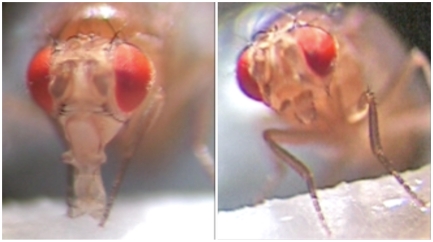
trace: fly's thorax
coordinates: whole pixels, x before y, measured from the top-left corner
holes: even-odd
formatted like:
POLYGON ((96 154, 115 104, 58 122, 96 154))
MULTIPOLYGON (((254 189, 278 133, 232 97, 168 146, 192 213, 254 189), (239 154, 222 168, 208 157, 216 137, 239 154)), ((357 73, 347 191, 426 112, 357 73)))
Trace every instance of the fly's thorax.
MULTIPOLYGON (((154 40, 162 38, 168 34, 174 22, 173 15, 181 10, 179 4, 160 3, 152 4, 130 3, 74 3, 72 4, 66 3, 57 5, 62 14, 58 16, 49 16, 50 20, 46 21, 50 35, 60 40, 64 41, 78 34, 96 34, 99 36, 110 39, 117 34, 121 38, 129 42, 134 41, 134 38, 140 39, 144 42, 154 38, 154 40), (142 21, 144 16, 147 21, 142 21), (51 20, 56 17, 56 21, 51 20)), ((150 43, 144 43, 140 48, 145 47, 144 45, 150 43)))
MULTIPOLYGON (((130 25, 126 25, 126 17, 124 12, 120 11, 112 6, 105 4, 94 4, 84 6, 79 10, 69 14, 68 18, 63 18, 66 20, 55 23, 57 24, 50 29, 57 39, 64 41, 74 36, 78 33, 85 35, 93 34, 97 34, 102 37, 108 38, 112 38, 116 32, 121 31, 123 36, 129 36, 133 35, 130 25)), ((74 7, 79 9, 79 6, 74 7)))

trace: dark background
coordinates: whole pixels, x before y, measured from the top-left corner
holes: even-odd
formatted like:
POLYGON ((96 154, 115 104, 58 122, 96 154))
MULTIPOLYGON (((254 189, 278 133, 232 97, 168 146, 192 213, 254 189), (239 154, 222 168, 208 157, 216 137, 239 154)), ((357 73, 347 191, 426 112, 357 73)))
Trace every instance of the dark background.
MULTIPOLYGON (((412 45, 417 46, 431 59, 431 39, 430 41, 431 33, 431 3, 347 3, 344 5, 356 5, 361 4, 375 11, 388 20, 388 21, 403 37, 406 41, 412 45)), ((218 3, 218 14, 221 16, 230 12, 243 8, 249 4, 247 3, 218 3)))

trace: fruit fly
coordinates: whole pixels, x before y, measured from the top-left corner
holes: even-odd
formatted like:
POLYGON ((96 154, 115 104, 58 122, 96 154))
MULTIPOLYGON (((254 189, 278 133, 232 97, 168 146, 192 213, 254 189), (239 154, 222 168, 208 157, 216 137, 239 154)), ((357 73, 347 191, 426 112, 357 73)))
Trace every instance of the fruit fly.
MULTIPOLYGON (((380 17, 369 10, 361 7, 344 7, 339 4, 292 4, 283 6, 258 5, 239 14, 240 18, 233 22, 234 27, 239 26, 240 31, 252 32, 252 39, 238 51, 238 56, 234 58, 236 65, 235 74, 239 87, 246 96, 263 104, 274 111, 286 124, 286 128, 270 128, 263 131, 263 139, 278 161, 274 161, 275 173, 265 187, 265 193, 271 191, 279 182, 284 172, 281 162, 293 169, 306 183, 322 227, 330 235, 331 230, 322 211, 313 173, 300 157, 291 150, 302 145, 310 145, 309 152, 317 154, 326 160, 339 165, 334 168, 344 170, 359 168, 367 176, 380 174, 383 169, 388 173, 393 175, 412 201, 422 208, 431 206, 428 202, 419 197, 397 171, 417 156, 417 143, 428 135, 430 127, 429 113, 430 107, 430 68, 428 60, 418 48, 407 51, 400 39, 380 17), (378 163, 381 167, 374 166, 373 162, 378 163)), ((239 34, 236 30, 232 30, 235 34, 239 34)))
MULTIPOLYGON (((99 220, 101 227, 105 224, 129 162, 138 149, 142 137, 149 135, 154 127, 166 125, 174 116, 165 113, 181 108, 180 103, 196 93, 187 89, 194 85, 201 92, 200 97, 205 100, 196 115, 194 151, 209 176, 213 178, 213 160, 205 144, 205 136, 211 113, 212 96, 213 50, 202 51, 202 45, 211 45, 214 39, 198 40, 200 34, 191 38, 194 43, 188 42, 190 32, 181 32, 189 22, 175 19, 181 18, 198 7, 209 15, 206 28, 213 29, 213 4, 154 4, 111 4, 97 3, 95 4, 58 4, 60 15, 53 17, 58 19, 46 27, 49 37, 48 43, 37 52, 30 62, 27 72, 27 87, 35 102, 58 124, 69 149, 62 156, 62 160, 69 166, 68 215, 72 217, 88 214, 99 220), (109 198, 107 199, 101 175, 101 167, 106 161, 105 146, 114 139, 120 140, 122 161, 109 198), (193 44, 198 51, 187 54, 180 48, 192 48, 193 44), (209 76, 201 80, 203 72, 207 72, 209 76), (157 119, 159 124, 155 125, 157 119)), ((195 30, 202 34, 202 29, 195 30)))

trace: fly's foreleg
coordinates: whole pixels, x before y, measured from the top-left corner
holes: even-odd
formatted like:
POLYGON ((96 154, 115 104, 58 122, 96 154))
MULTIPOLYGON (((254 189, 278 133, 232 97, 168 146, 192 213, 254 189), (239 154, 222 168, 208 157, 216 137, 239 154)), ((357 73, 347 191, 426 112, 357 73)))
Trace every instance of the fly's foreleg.
MULTIPOLYGON (((294 144, 304 144, 310 140, 314 140, 317 134, 310 132, 306 130, 287 130, 269 129, 265 132, 267 136, 272 136, 273 141, 276 142, 294 144)), ((256 203, 261 203, 267 197, 271 194, 280 183, 285 176, 287 172, 286 166, 281 161, 276 159, 271 159, 272 163, 273 173, 267 179, 266 183, 260 193, 256 199, 256 203)))
POLYGON ((208 88, 200 94, 205 97, 198 99, 204 102, 197 103, 196 106, 197 107, 196 116, 194 120, 194 141, 193 145, 194 153, 198 160, 200 164, 203 168, 211 180, 215 183, 215 177, 214 160, 210 152, 207 144, 206 144, 208 136, 209 129, 208 128, 213 119, 212 114, 213 106, 212 89, 210 84, 208 88))
POLYGON ((417 67, 421 68, 422 71, 425 77, 425 80, 428 87, 431 91, 431 70, 429 62, 427 58, 419 49, 415 48, 411 51, 411 61, 413 64, 414 68, 418 68, 417 67))
POLYGON ((401 70, 402 71, 397 72, 392 78, 396 79, 395 84, 388 89, 384 89, 384 93, 376 93, 378 97, 382 97, 387 100, 387 103, 394 104, 401 103, 401 97, 406 95, 405 94, 410 89, 410 85, 414 85, 413 83, 416 78, 415 74, 420 70, 422 75, 422 83, 417 83, 417 85, 422 88, 422 91, 428 92, 428 95, 422 95, 430 98, 431 90, 431 75, 430 64, 426 56, 419 49, 415 48, 410 51, 410 52, 406 62, 401 70))
POLYGON ((308 189, 313 202, 314 207, 316 211, 321 222, 322 226, 329 236, 331 235, 331 231, 329 227, 323 214, 317 194, 316 187, 313 175, 307 166, 304 165, 302 161, 301 161, 289 152, 284 149, 275 141, 275 137, 280 133, 280 134, 285 131, 273 130, 267 130, 262 134, 265 140, 273 152, 282 160, 286 163, 300 175, 302 179, 304 179, 307 184, 308 189))
POLYGON ((127 167, 141 140, 145 134, 153 125, 159 116, 164 103, 164 97, 162 89, 158 87, 151 89, 149 97, 145 102, 130 119, 122 133, 122 148, 123 158, 113 183, 104 213, 99 225, 104 226, 109 216, 112 207, 124 177, 127 167))
MULTIPOLYGON (((400 113, 398 117, 400 122, 396 124, 389 124, 398 128, 403 129, 407 132, 424 132, 430 128, 430 120, 428 115, 422 114, 427 112, 430 108, 426 99, 430 97, 431 83, 431 75, 429 62, 423 53, 415 47, 410 53, 406 63, 400 72, 396 76, 397 80, 395 85, 390 88, 388 92, 383 94, 386 99, 385 105, 391 105, 395 103, 401 103, 401 98, 405 96, 409 87, 416 78, 415 74, 419 71, 421 71, 423 83, 418 83, 423 91, 427 90, 428 94, 424 95, 421 93, 417 94, 418 102, 415 102, 400 113), (412 117, 419 117, 415 119, 412 117), (403 128, 401 124, 404 123, 403 128)), ((430 203, 422 200, 410 187, 407 183, 394 168, 391 160, 385 154, 382 147, 379 131, 378 115, 376 99, 372 91, 368 90, 363 94, 368 105, 368 113, 369 133, 370 145, 372 152, 388 173, 394 176, 399 183, 417 204, 422 207, 429 207, 430 203)))
POLYGON ((370 146, 373 153, 377 159, 387 171, 390 174, 394 176, 399 183, 411 197, 418 205, 424 208, 430 206, 430 203, 426 202, 420 198, 418 196, 411 188, 407 183, 393 167, 392 160, 388 159, 383 150, 380 138, 379 129, 378 119, 377 106, 374 94, 368 89, 365 94, 366 99, 369 106, 368 111, 369 134, 370 142, 370 146))
POLYGON ((66 200, 66 201, 68 208, 68 215, 69 217, 73 217, 73 211, 74 201, 76 198, 73 185, 74 179, 74 169, 75 169, 72 165, 68 164, 66 164, 67 180, 66 200))
POLYGON ((281 182, 287 173, 287 170, 285 165, 281 161, 276 159, 272 159, 273 173, 268 177, 267 178, 266 183, 261 191, 261 193, 257 196, 256 201, 255 203, 258 204, 264 202, 264 201, 275 189, 281 182))

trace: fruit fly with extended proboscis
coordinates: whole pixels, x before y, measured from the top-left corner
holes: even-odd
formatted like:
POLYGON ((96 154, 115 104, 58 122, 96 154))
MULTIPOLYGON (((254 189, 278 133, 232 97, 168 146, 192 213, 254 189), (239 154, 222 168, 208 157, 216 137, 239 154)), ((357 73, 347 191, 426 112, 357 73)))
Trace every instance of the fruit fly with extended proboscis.
MULTIPOLYGON (((194 149, 195 153, 210 176, 213 177, 213 162, 204 140, 209 121, 212 99, 211 95, 213 62, 212 50, 202 53, 190 53, 191 56, 182 56, 181 46, 187 44, 185 36, 191 33, 179 31, 186 23, 176 20, 195 7, 189 4, 100 4, 79 4, 59 5, 64 11, 56 23, 48 27, 50 43, 38 51, 30 62, 27 73, 27 87, 36 103, 58 124, 70 149, 62 155, 62 160, 69 166, 68 215, 72 217, 88 214, 100 220, 101 227, 106 222, 129 161, 137 151, 141 139, 149 133, 157 120, 161 123, 167 122, 167 116, 160 113, 181 107, 178 103, 195 92, 186 90, 190 82, 194 82, 195 88, 203 93, 203 107, 199 107, 194 149), (101 166, 106 161, 105 146, 114 139, 120 140, 122 157, 122 161, 110 195, 107 199, 101 175, 101 166), (208 72, 209 78, 199 80, 204 70, 208 72), (182 62, 192 64, 187 69, 182 62), (173 79, 179 82, 173 87, 173 79), (188 58, 198 58, 192 62, 188 58)), ((212 4, 202 4, 203 10, 212 10, 212 4)), ((212 19, 207 27, 212 28, 212 19)))
MULTIPOLYGON (((275 175, 268 183, 264 192, 272 190, 282 176, 281 161, 294 170, 306 183, 316 211, 323 228, 329 235, 332 231, 323 212, 316 190, 316 183, 313 174, 298 155, 292 152, 290 147, 309 145, 314 148, 309 152, 318 154, 324 159, 340 164, 342 172, 350 167, 357 167, 368 176, 381 174, 383 169, 394 176, 413 202, 422 207, 429 207, 429 202, 419 197, 397 171, 403 169, 404 165, 417 157, 417 144, 429 134, 430 126, 429 114, 430 106, 430 69, 428 60, 422 52, 416 48, 407 51, 400 39, 382 19, 370 10, 360 7, 344 7, 339 4, 282 4, 272 6, 260 5, 238 15, 246 19, 233 21, 233 25, 244 31, 252 30, 252 38, 238 53, 235 74, 240 89, 251 99, 261 102, 275 112, 287 124, 285 129, 270 128, 263 132, 263 139, 279 160, 275 162, 275 175)), ((226 50, 220 53, 231 53, 226 50)), ((241 39, 237 35, 234 39, 241 39)))

